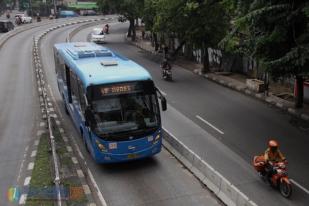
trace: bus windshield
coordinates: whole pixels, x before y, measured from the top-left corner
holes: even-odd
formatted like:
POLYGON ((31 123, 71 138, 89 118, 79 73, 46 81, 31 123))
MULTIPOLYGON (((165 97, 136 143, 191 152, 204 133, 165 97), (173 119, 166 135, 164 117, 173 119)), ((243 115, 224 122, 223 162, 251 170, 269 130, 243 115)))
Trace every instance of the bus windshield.
POLYGON ((93 124, 92 126, 95 133, 100 137, 108 139, 118 140, 122 139, 123 140, 128 138, 129 136, 135 139, 144 136, 157 130, 160 125, 159 109, 155 93, 144 92, 135 92, 113 95, 106 95, 92 101, 93 124))

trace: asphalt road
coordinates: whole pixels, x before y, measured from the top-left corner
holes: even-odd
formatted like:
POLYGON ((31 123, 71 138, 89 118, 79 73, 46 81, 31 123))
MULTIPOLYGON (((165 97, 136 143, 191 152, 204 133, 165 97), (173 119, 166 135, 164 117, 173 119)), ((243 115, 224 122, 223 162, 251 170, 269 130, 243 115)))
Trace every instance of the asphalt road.
POLYGON ((38 116, 39 110, 38 100, 35 85, 35 79, 33 75, 32 62, 32 47, 33 41, 32 36, 41 30, 49 27, 47 26, 41 28, 35 28, 19 34, 7 41, 0 51, 0 137, 0 205, 7 205, 7 192, 10 186, 11 187, 19 185, 23 185, 22 172, 22 163, 25 158, 24 154, 26 154, 25 148, 30 144, 33 144, 33 140, 35 137, 37 126, 39 122, 38 116))
MULTIPOLYGON (((124 43, 124 35, 127 30, 127 24, 115 24, 110 27, 110 35, 107 35, 107 46, 137 62, 148 69, 152 75, 157 86, 166 94, 169 105, 167 113, 163 113, 163 123, 165 128, 178 138, 209 163, 259 205, 309 205, 309 194, 293 183, 294 194, 290 200, 283 199, 278 192, 262 182, 253 169, 251 163, 253 156, 264 152, 269 138, 275 138, 280 142, 282 151, 289 160, 289 177, 308 191, 309 183, 307 176, 309 172, 309 163, 307 151, 309 143, 308 132, 293 125, 294 119, 288 115, 259 101, 214 83, 174 65, 173 70, 173 83, 161 80, 159 62, 154 61, 150 55, 133 46, 124 43)), ((91 28, 81 31, 74 39, 86 41, 91 28)))
MULTIPOLYGON (((95 164, 85 149, 78 133, 73 126, 72 122, 63 109, 63 103, 59 94, 57 87, 54 70, 54 65, 51 48, 55 43, 64 41, 68 34, 74 28, 72 27, 59 29, 48 34, 43 40, 41 49, 43 58, 43 62, 53 98, 56 103, 57 110, 60 110, 61 118, 63 119, 65 131, 79 143, 82 152, 85 157, 89 168, 93 175, 95 181, 103 195, 108 205, 115 206, 130 205, 134 206, 141 205, 176 205, 181 205, 185 206, 190 205, 222 205, 212 193, 210 192, 189 172, 172 156, 165 150, 154 157, 143 160, 128 163, 108 165, 101 165, 95 164)), ((83 32, 76 34, 77 40, 84 39, 83 32)))
MULTIPOLYGON (((10 187, 23 186, 27 169, 27 160, 30 150, 28 150, 34 143, 41 119, 40 118, 40 109, 37 92, 32 62, 32 52, 33 36, 38 34, 54 25, 63 24, 63 20, 49 21, 42 26, 21 32, 10 39, 4 44, 0 51, 0 206, 9 205, 7 194, 10 187)), ((66 21, 71 21, 67 19, 66 21)))

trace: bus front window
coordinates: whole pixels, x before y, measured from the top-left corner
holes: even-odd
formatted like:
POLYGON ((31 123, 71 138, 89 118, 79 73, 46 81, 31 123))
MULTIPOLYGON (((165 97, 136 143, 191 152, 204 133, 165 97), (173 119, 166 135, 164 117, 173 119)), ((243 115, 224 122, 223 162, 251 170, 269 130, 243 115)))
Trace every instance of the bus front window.
POLYGON ((119 138, 123 134, 127 136, 135 136, 135 138, 141 137, 148 133, 154 132, 158 128, 160 124, 159 115, 159 110, 155 94, 132 93, 130 94, 126 94, 109 96, 92 102, 93 108, 93 115, 95 123, 94 128, 96 134, 101 137, 109 139, 117 139, 116 134, 119 138))

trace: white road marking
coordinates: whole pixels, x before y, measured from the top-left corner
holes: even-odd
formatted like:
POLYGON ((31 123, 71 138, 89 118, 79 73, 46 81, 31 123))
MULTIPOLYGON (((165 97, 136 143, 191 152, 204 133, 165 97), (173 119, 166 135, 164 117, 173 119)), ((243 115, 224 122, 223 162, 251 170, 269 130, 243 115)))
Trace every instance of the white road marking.
POLYGON ((62 135, 64 133, 64 129, 63 128, 59 128, 59 131, 62 135))
POLYGON ((35 163, 31 162, 28 164, 27 170, 32 170, 34 168, 34 164, 35 163))
POLYGON ((39 142, 39 140, 35 140, 34 145, 37 146, 38 146, 39 142))
POLYGON ((17 178, 17 182, 19 182, 21 175, 22 170, 24 162, 25 162, 25 159, 23 159, 20 166, 19 171, 17 178))
POLYGON ((56 108, 57 111, 58 109, 58 115, 59 113, 60 119, 64 120, 63 119, 63 115, 62 117, 61 111, 57 104, 55 103, 57 102, 52 90, 51 86, 49 85, 48 84, 48 88, 50 91, 51 96, 53 100, 53 102, 56 104, 54 104, 56 108))
POLYGON ((196 115, 196 119, 197 118, 208 125, 209 126, 213 128, 215 130, 221 134, 223 134, 225 133, 213 125, 209 122, 198 115, 196 115))
POLYGON ((91 194, 91 193, 90 189, 88 185, 82 185, 83 189, 85 194, 87 195, 91 194))
POLYGON ((73 157, 71 158, 73 163, 76 164, 78 164, 77 158, 75 157, 73 157))
POLYGON ((78 168, 77 173, 78 177, 81 178, 85 177, 83 171, 79 169, 78 168))
POLYGON ((41 136, 44 132, 43 130, 38 130, 37 132, 37 136, 41 136))
POLYGON ((71 146, 66 146, 68 152, 72 152, 73 151, 71 146))
POLYGON ((40 122, 40 127, 44 127, 46 124, 45 122, 40 122))
POLYGON ((31 156, 31 157, 35 157, 37 153, 37 151, 36 150, 32 151, 31 156))
POLYGON ((97 184, 96 185, 96 181, 95 181, 93 176, 89 168, 87 170, 88 175, 90 178, 90 180, 95 188, 97 192, 97 194, 100 200, 102 206, 107 206, 107 204, 97 184))
POLYGON ((19 204, 22 205, 26 203, 27 195, 28 194, 22 194, 19 200, 19 204))
POLYGON ((24 181, 24 186, 28 186, 30 182, 31 178, 30 176, 28 177, 26 177, 24 181))
POLYGON ((68 138, 65 136, 63 136, 63 138, 64 142, 68 142, 68 138))
POLYGON ((309 194, 309 190, 304 187, 295 181, 296 180, 290 179, 291 182, 297 186, 306 193, 309 194))

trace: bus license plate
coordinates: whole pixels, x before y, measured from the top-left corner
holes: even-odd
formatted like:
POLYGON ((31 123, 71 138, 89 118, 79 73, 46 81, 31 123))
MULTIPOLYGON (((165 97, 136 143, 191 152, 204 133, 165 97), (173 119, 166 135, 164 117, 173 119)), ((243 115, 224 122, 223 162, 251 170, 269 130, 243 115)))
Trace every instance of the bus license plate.
POLYGON ((134 159, 138 157, 138 155, 136 154, 128 154, 128 159, 134 159))

